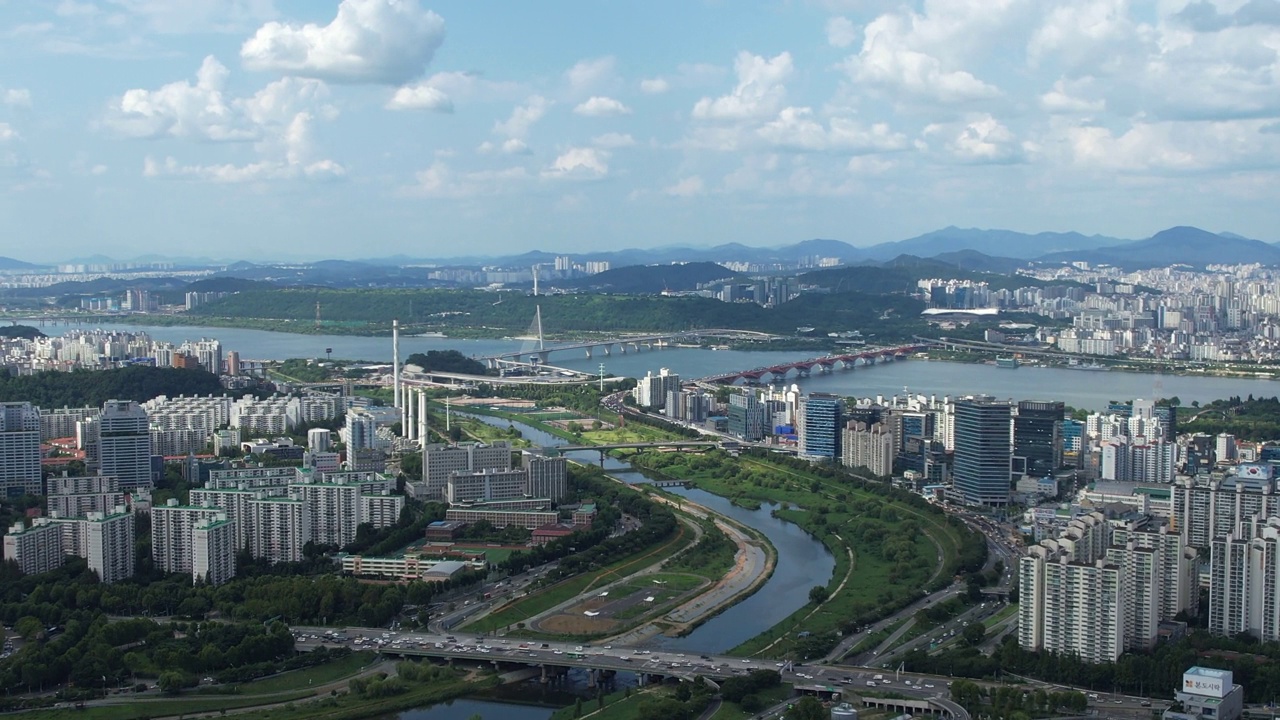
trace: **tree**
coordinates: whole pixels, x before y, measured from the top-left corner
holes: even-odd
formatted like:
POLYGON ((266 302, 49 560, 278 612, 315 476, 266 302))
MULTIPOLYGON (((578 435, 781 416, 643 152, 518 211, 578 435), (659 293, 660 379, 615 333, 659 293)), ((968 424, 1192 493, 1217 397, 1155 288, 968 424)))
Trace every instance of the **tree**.
POLYGON ((765 703, 757 694, 749 694, 741 698, 738 704, 741 709, 748 713, 757 713, 765 709, 765 703))
POLYGON ((687 682, 681 682, 676 688, 674 695, 676 699, 682 702, 688 702, 692 696, 692 690, 687 682))
POLYGON ((26 616, 19 619, 14 625, 14 631, 27 642, 33 641, 43 632, 44 628, 42 624, 38 618, 31 616, 26 616))
POLYGON ((809 592, 809 602, 815 605, 819 605, 827 600, 829 596, 829 592, 825 586, 814 585, 809 592))
POLYGON ((970 646, 976 646, 982 643, 986 636, 986 628, 984 624, 980 622, 974 622, 964 628, 962 632, 962 637, 965 643, 970 646))
POLYGON ((185 679, 181 673, 174 671, 167 671, 160 674, 157 683, 159 688, 167 694, 178 694, 185 685, 185 679))
POLYGON ((826 720, 829 716, 822 703, 812 696, 805 696, 796 702, 792 708, 786 713, 786 717, 796 720, 826 720))

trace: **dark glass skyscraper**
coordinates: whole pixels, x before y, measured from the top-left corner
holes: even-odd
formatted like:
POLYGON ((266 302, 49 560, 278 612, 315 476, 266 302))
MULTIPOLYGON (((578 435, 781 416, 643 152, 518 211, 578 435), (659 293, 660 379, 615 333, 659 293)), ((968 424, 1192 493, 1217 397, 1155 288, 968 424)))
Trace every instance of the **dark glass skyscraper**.
POLYGON ((1045 477, 1061 466, 1062 443, 1061 438, 1061 424, 1064 414, 1064 402, 1020 401, 1017 406, 1017 413, 1013 421, 1013 459, 1015 473, 1037 478, 1045 477))
POLYGON ((976 505, 1005 506, 1009 499, 1011 475, 1011 407, 1008 402, 997 401, 988 397, 958 399, 955 405, 954 432, 953 486, 967 504, 976 505))

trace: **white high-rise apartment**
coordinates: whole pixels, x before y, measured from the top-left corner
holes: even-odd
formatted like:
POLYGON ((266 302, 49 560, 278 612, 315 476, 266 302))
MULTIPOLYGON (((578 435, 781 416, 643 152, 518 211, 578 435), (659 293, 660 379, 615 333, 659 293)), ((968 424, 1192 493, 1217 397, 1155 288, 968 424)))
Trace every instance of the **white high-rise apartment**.
POLYGON ((21 521, 12 526, 4 537, 4 559, 15 561, 23 574, 32 575, 56 569, 65 562, 65 554, 62 541, 63 530, 60 524, 52 522, 45 518, 37 518, 29 529, 21 521))
POLYGON ((877 476, 886 477, 892 475, 895 452, 895 438, 891 429, 886 423, 876 423, 870 426, 862 422, 853 421, 847 424, 843 432, 842 445, 842 463, 847 467, 864 467, 877 476))
POLYGON ((156 568, 169 573, 191 573, 193 565, 193 546, 192 529, 206 520, 220 516, 226 519, 226 512, 215 507, 195 506, 181 506, 177 499, 170 499, 166 505, 153 507, 151 512, 152 532, 152 557, 156 568))
POLYGON ((259 493, 258 497, 248 501, 248 516, 247 520, 248 548, 252 557, 265 559, 272 563, 283 562, 296 562, 303 559, 303 547, 312 537, 309 514, 302 498, 297 496, 269 496, 259 493))
POLYGON ((383 446, 377 435, 377 418, 365 408, 353 407, 347 411, 344 424, 340 431, 340 438, 344 445, 349 456, 358 450, 377 448, 383 446))
POLYGON ((37 495, 44 494, 40 462, 41 423, 39 411, 26 402, 0 402, 0 496, 17 497, 24 494, 37 495))
POLYGON ((1119 610, 1123 597, 1124 577, 1122 568, 1104 560, 1087 563, 1071 560, 1069 551, 1058 546, 1058 541, 1046 540, 1030 549, 1020 561, 1019 641, 1023 648, 1076 655, 1091 663, 1113 662, 1124 650, 1126 615, 1119 610))
POLYGON ((110 400, 104 405, 102 413, 95 425, 98 474, 117 478, 123 490, 128 491, 137 488, 148 488, 152 485, 151 462, 151 440, 148 415, 135 401, 110 400))
POLYGON ((1046 540, 1030 548, 1028 554, 1019 561, 1019 643, 1024 649, 1077 655, 1092 662, 1111 662, 1127 649, 1150 649, 1158 638, 1158 624, 1196 606, 1197 585, 1195 551, 1185 546, 1181 536, 1166 528, 1148 528, 1137 523, 1116 528, 1097 512, 1072 520, 1059 538, 1046 540))
POLYGON ((1204 479, 1199 477, 1177 478, 1173 488, 1173 523, 1188 545, 1207 550, 1213 539, 1237 533, 1241 523, 1258 516, 1266 518, 1280 516, 1280 497, 1269 465, 1242 465, 1237 467, 1237 474, 1221 479, 1204 479))
POLYGON ((192 562, 192 575, 193 583, 204 583, 211 586, 221 585, 235 576, 237 570, 236 563, 235 529, 232 521, 222 513, 202 519, 191 530, 192 562))
POLYGON ((528 475, 525 493, 532 498, 547 498, 557 503, 563 501, 568 496, 568 459, 564 457, 550 457, 533 452, 525 451, 522 455, 522 466, 528 475))
POLYGON ((84 520, 80 521, 85 541, 85 554, 89 568, 98 574, 101 582, 108 584, 126 579, 134 575, 134 549, 135 533, 134 516, 123 507, 117 507, 110 513, 92 513, 84 520))
POLYGON ((47 505, 50 514, 65 518, 85 517, 90 512, 107 512, 125 503, 124 495, 120 490, 118 481, 112 477, 94 476, 90 477, 56 477, 49 480, 47 486, 47 505))
POLYGON ((1247 632, 1265 643, 1280 640, 1280 518, 1272 517, 1265 520, 1259 518, 1241 523, 1237 532, 1212 540, 1209 621, 1210 633, 1230 636, 1247 632))

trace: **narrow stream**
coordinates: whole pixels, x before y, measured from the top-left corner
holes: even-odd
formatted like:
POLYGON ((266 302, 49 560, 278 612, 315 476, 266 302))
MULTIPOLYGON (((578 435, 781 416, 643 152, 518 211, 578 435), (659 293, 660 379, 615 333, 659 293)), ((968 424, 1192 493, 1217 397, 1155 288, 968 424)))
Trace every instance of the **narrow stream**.
MULTIPOLYGON (((776 549, 777 561, 774 573, 756 593, 681 638, 660 637, 654 641, 655 646, 708 653, 723 653, 772 627, 808 603, 808 592, 813 585, 827 585, 834 571, 836 561, 826 547, 798 526, 771 516, 772 505, 764 505, 758 510, 748 510, 734 505, 727 499, 702 490, 675 487, 669 490, 755 529, 762 533, 776 549)), ((523 423, 489 416, 466 414, 470 418, 504 429, 513 426, 520 431, 523 438, 545 447, 565 445, 565 440, 523 423)), ((612 476, 631 484, 653 482, 642 471, 607 455, 603 466, 612 476)), ((567 452, 569 457, 585 464, 599 464, 599 453, 592 451, 567 452)))

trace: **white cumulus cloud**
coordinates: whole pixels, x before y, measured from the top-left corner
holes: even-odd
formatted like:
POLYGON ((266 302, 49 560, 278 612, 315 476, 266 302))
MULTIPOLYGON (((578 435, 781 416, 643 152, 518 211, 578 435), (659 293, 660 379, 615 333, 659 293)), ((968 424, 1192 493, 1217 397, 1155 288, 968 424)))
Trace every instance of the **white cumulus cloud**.
POLYGON ((701 177, 694 175, 682 179, 662 190, 665 194, 677 197, 691 197, 704 194, 705 190, 704 182, 701 177))
POLYGON ((520 139, 527 137, 529 131, 545 114, 553 103, 540 95, 535 95, 528 98, 524 104, 514 108, 512 114, 507 120, 495 122, 494 132, 511 138, 520 139))
POLYGON ((565 72, 565 78, 572 89, 585 91, 597 86, 613 78, 616 61, 611 55, 599 58, 581 60, 565 72))
POLYGON ((582 147, 571 147, 556 158, 552 164, 543 171, 542 177, 566 179, 581 179, 586 180, 602 178, 607 175, 609 169, 607 163, 608 153, 601 149, 582 147))
POLYGON ((591 142, 594 146, 607 149, 614 149, 634 146, 636 143, 635 139, 629 134, 619 133, 607 133, 594 137, 591 142))
POLYGON ((0 142, 4 142, 17 139, 19 136, 16 130, 10 125, 6 123, 0 123, 0 142))
POLYGON ((837 16, 829 19, 826 25, 826 34, 828 43, 835 47, 844 48, 853 44, 858 38, 857 29, 853 22, 842 16, 837 16))
POLYGON ((659 77, 657 78, 644 79, 640 81, 640 87, 641 91, 647 94, 661 94, 667 92, 670 88, 670 83, 664 79, 659 77))
POLYGON ((397 89, 393 96, 386 104, 387 109, 398 110, 421 109, 435 112, 450 113, 454 110, 453 102, 445 92, 433 86, 424 83, 419 85, 405 86, 397 89))
POLYGON ((610 97, 600 96, 593 96, 574 108, 574 113, 580 115, 591 117, 602 117, 624 115, 630 114, 632 110, 620 101, 610 97))
POLYGON ((268 22, 242 45, 240 54, 245 66, 251 69, 287 73, 341 82, 401 84, 420 76, 425 70, 444 38, 444 21, 438 14, 422 8, 417 0, 343 0, 333 21, 324 26, 309 23, 302 25, 268 22))
POLYGON ((702 98, 694 105, 693 116, 700 119, 722 120, 737 120, 775 114, 786 93, 785 82, 794 70, 791 54, 786 51, 772 58, 766 58, 743 51, 735 58, 735 69, 738 81, 731 94, 715 98, 702 98))
POLYGON ((462 199, 496 195, 512 190, 528 180, 529 175, 523 167, 516 166, 503 169, 467 172, 456 172, 445 161, 437 160, 430 167, 415 174, 415 184, 400 189, 399 195, 413 197, 462 199))
POLYGON ((966 70, 946 65, 940 57, 916 46, 925 45, 918 31, 923 22, 919 16, 905 17, 893 14, 884 14, 869 23, 864 30, 862 47, 858 53, 847 58, 843 65, 851 80, 879 87, 894 95, 905 94, 919 100, 944 103, 957 103, 994 98, 1001 94, 995 86, 982 81, 966 70))
POLYGON ((24 88, 9 88, 4 90, 3 97, 3 103, 11 107, 20 107, 27 108, 31 107, 32 103, 31 95, 29 90, 24 88))
POLYGON ((834 151, 858 154, 896 151, 909 147, 905 134, 893 132, 886 123, 876 123, 864 126, 848 118, 836 117, 829 120, 827 128, 813 118, 812 109, 805 107, 790 107, 784 109, 777 118, 761 126, 756 134, 767 143, 781 148, 804 151, 834 151))
POLYGON ((328 179, 344 177, 345 169, 334 161, 315 157, 311 131, 315 118, 332 119, 337 111, 325 103, 329 88, 319 80, 290 76, 271 82, 249 97, 235 98, 225 92, 228 70, 210 55, 197 72, 195 82, 177 81, 154 90, 132 89, 111 101, 100 125, 122 136, 141 139, 170 138, 204 141, 250 143, 259 160, 241 165, 231 164, 186 165, 171 156, 159 161, 148 156, 143 169, 146 177, 179 176, 222 182, 244 182, 295 178, 328 179))
POLYGON ((165 136, 221 141, 254 140, 254 133, 243 125, 243 119, 223 93, 229 72, 213 55, 205 57, 196 75, 196 82, 180 81, 167 84, 155 90, 130 89, 110 104, 102 124, 122 135, 139 138, 153 138, 165 136))
POLYGON ((1078 114, 1102 112, 1105 108, 1105 99, 1090 100, 1079 97, 1070 93, 1065 86, 1063 80, 1057 80, 1050 91, 1043 94, 1039 98, 1041 107, 1046 111, 1053 114, 1078 114))
POLYGON ((926 127, 924 131, 925 136, 936 135, 943 139, 952 160, 972 164, 1005 164, 1025 161, 1029 155, 1037 152, 1038 148, 1031 142, 1020 142, 1010 129, 989 114, 979 114, 959 123, 948 125, 936 124, 926 127))

